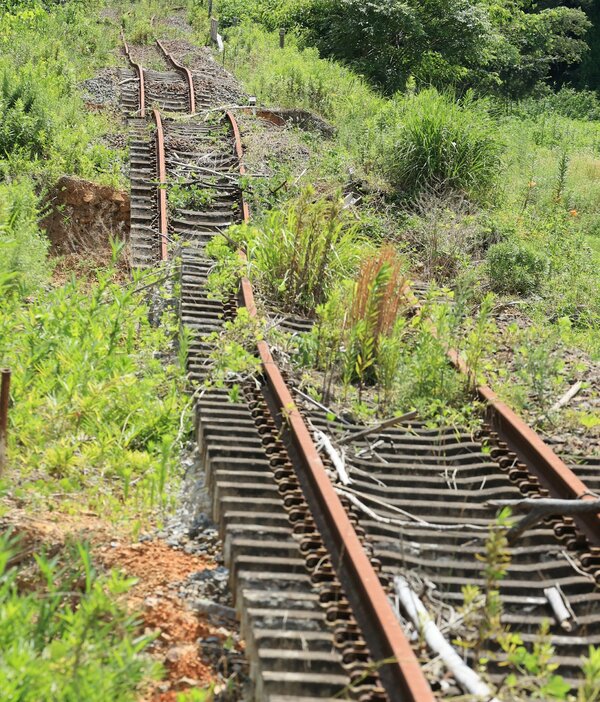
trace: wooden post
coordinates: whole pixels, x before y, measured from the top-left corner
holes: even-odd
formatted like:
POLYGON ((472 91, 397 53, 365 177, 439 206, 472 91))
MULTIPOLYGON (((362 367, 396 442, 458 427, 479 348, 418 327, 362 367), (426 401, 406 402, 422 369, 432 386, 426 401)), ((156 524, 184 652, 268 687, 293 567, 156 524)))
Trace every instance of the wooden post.
POLYGON ((283 28, 279 30, 279 44, 281 49, 283 49, 285 45, 285 28, 284 30, 283 28))
POLYGON ((0 392, 0 476, 4 471, 7 460, 7 436, 8 418, 9 396, 11 373, 9 369, 1 369, 0 392))

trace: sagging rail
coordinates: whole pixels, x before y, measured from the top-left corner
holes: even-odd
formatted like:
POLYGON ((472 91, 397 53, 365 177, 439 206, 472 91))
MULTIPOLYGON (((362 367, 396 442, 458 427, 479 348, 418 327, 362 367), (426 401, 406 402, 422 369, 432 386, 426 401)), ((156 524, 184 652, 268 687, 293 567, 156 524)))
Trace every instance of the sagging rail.
MULTIPOLYGON (((266 448, 277 445, 277 453, 267 452, 280 493, 286 502, 286 511, 295 519, 294 534, 303 536, 302 543, 317 554, 324 543, 327 557, 340 581, 370 652, 362 656, 362 662, 388 661, 378 672, 389 700, 425 700, 435 698, 390 603, 389 577, 373 564, 373 556, 365 547, 365 535, 377 544, 379 526, 366 519, 367 529, 362 529, 352 513, 353 502, 333 485, 327 474, 326 467, 294 398, 266 343, 262 340, 256 345, 264 373, 261 388, 266 408, 260 409, 260 399, 250 390, 246 394, 266 448), (310 515, 298 507, 305 499, 310 515), (303 494, 298 494, 290 467, 303 494)), ((518 417, 498 400, 489 388, 479 387, 476 392, 485 400, 500 452, 516 454, 512 464, 536 478, 555 497, 586 499, 591 491, 518 417)), ((230 493, 236 489, 222 478, 230 473, 219 467, 218 450, 210 446, 223 435, 212 422, 210 412, 217 412, 227 416, 220 397, 209 398, 200 411, 199 426, 204 434, 203 445, 220 507, 215 508, 230 539, 230 550, 237 551, 250 540, 236 538, 234 529, 250 533, 239 510, 225 508, 236 503, 230 493)), ((200 247, 184 256, 184 268, 192 272, 194 295, 198 295, 206 279, 207 266, 200 247)), ((224 159, 227 174, 236 166, 244 174, 242 145, 234 114, 226 113, 233 137, 235 161, 224 159)), ((156 140, 160 195, 164 195, 165 205, 158 211, 166 213, 166 177, 165 134, 156 140)), ((249 210, 238 188, 231 187, 228 175, 217 189, 219 197, 239 199, 243 222, 249 219, 249 210)), ((238 303, 246 307, 252 317, 256 315, 256 307, 249 279, 241 280, 238 303)), ((583 517, 579 525, 591 543, 596 545, 599 534, 597 514, 583 517)), ((204 310, 189 317, 195 325, 201 320, 211 329, 215 328, 215 315, 204 310)), ((201 378, 206 371, 207 345, 200 341, 196 368, 201 378)), ((202 223, 201 243, 228 223, 221 218, 215 226, 202 223)), ((168 222, 161 216, 160 235, 161 257, 165 258, 168 222)), ((188 71, 189 109, 195 111, 193 76, 188 71)), ((203 139, 203 128, 190 126, 185 133, 189 138, 203 139)), ((159 42, 160 50, 181 73, 182 67, 159 42)), ((469 373, 462 360, 450 352, 451 359, 461 372, 469 373)), ((377 699, 377 676, 373 676, 369 699, 377 699)), ((140 111, 143 92, 143 73, 141 69, 139 87, 140 111)), ((160 113, 156 110, 157 135, 162 129, 160 113)), ((387 567, 392 574, 397 565, 391 560, 387 567)), ((353 652, 344 654, 361 658, 354 645, 353 652)), ((230 316, 235 309, 235 305, 226 307, 230 316)), ((243 484, 236 494, 246 495, 243 484)), ((274 521, 262 516, 265 526, 274 521)), ((360 640, 362 634, 355 634, 354 643, 360 640)), ((538 598, 537 606, 543 606, 543 598, 538 598)), ((246 573, 242 579, 257 578, 246 573)), ((265 653, 259 646, 258 659, 265 653)), ((246 598, 242 585, 240 598, 246 598)), ((331 689, 323 681, 323 690, 331 689)))

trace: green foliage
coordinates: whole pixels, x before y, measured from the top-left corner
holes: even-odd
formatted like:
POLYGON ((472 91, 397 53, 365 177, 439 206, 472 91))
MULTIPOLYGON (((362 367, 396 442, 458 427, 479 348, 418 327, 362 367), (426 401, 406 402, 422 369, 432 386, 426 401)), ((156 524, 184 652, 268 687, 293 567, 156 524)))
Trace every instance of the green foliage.
POLYGON ((147 657, 141 655, 152 639, 146 636, 139 636, 137 621, 118 604, 118 598, 133 584, 114 573, 98 577, 92 566, 89 551, 82 545, 75 546, 66 564, 59 565, 57 558, 50 560, 41 555, 35 556, 41 591, 23 589, 18 582, 18 571, 7 566, 16 549, 7 534, 0 537, 0 642, 0 689, 5 700, 70 702, 82 699, 92 702, 104 702, 109 699, 118 702, 133 702, 138 696, 137 688, 141 681, 158 673, 156 665, 147 657))
MULTIPOLYGON (((185 431, 187 411, 183 390, 183 369, 164 364, 155 354, 168 351, 171 333, 165 316, 161 329, 153 329, 148 322, 148 307, 132 283, 122 287, 111 282, 112 271, 98 273, 98 282, 88 293, 73 280, 60 288, 40 292, 28 306, 23 306, 15 295, 5 294, 0 299, 0 365, 13 368, 9 439, 9 471, 17 491, 46 500, 55 492, 82 508, 110 509, 117 502, 142 510, 167 499, 163 480, 176 464, 181 430, 185 431)), ((120 508, 121 517, 126 517, 127 509, 120 508)))
POLYGON ((359 261, 360 250, 356 235, 356 228, 350 216, 342 210, 343 202, 338 198, 318 198, 312 188, 307 188, 297 200, 293 201, 282 210, 273 210, 267 213, 259 226, 249 227, 244 225, 240 233, 246 243, 249 262, 256 274, 259 283, 269 298, 286 310, 312 314, 317 306, 323 303, 338 280, 352 273, 359 261))
POLYGON ((47 276, 46 252, 48 247, 47 241, 40 232, 37 225, 38 213, 38 200, 31 188, 31 184, 24 181, 7 184, 0 184, 0 246, 2 253, 0 260, 0 275, 15 275, 14 284, 24 293, 32 292, 47 276))
POLYGON ((584 678, 578 691, 577 702, 597 702, 600 698, 600 648, 590 646, 589 649, 588 657, 583 659, 582 667, 584 678))
POLYGON ((263 329, 263 322, 257 317, 251 317, 248 310, 244 307, 239 307, 234 319, 226 321, 221 332, 212 332, 207 341, 212 344, 212 350, 210 356, 210 375, 205 383, 206 387, 229 388, 231 402, 239 398, 241 383, 259 373, 261 366, 260 361, 256 355, 257 351, 256 344, 264 338, 263 329))
POLYGON ((45 182, 50 183, 65 172, 113 184, 120 182, 123 153, 109 148, 100 142, 100 137, 114 128, 106 117, 86 111, 78 83, 90 75, 97 66, 111 64, 111 53, 118 35, 116 31, 107 33, 102 21, 98 21, 96 0, 80 0, 46 7, 40 1, 12 7, 12 11, 0 15, 0 180, 23 174, 42 175, 45 182))
POLYGON ((277 30, 281 28, 292 28, 299 11, 305 6, 309 6, 312 0, 216 0, 213 6, 223 27, 231 26, 240 21, 248 20, 254 23, 259 23, 269 30, 277 30))
MULTIPOLYGON (((377 333, 377 328, 382 316, 381 289, 386 287, 385 278, 389 273, 383 266, 376 276, 370 278, 370 284, 360 294, 366 298, 365 314, 357 318, 347 312, 356 306, 356 297, 361 288, 355 285, 343 285, 334 292, 326 304, 319 307, 317 322, 311 331, 300 339, 297 360, 303 365, 312 365, 323 373, 320 395, 328 401, 336 384, 341 384, 346 397, 352 390, 352 383, 358 383, 361 393, 366 382, 372 382, 373 399, 382 413, 418 408, 421 417, 452 421, 459 418, 452 413, 461 409, 467 388, 467 379, 456 373, 450 364, 446 352, 448 348, 457 346, 460 339, 469 337, 463 326, 462 314, 456 306, 435 300, 435 295, 409 320, 400 314, 402 303, 395 307, 395 314, 388 314, 385 333, 377 333)), ((470 418, 463 414, 460 419, 467 423, 470 418)))
POLYGON ((600 100, 596 92, 588 90, 576 90, 570 87, 563 87, 555 93, 548 88, 541 97, 533 97, 525 99, 515 104, 512 109, 523 117, 535 118, 541 115, 554 113, 571 119, 588 120, 600 120, 600 100))
POLYGON ((514 238, 494 245, 489 250, 487 256, 487 272, 492 289, 499 293, 509 294, 528 295, 539 292, 545 277, 549 270, 549 262, 548 257, 527 243, 514 238))
POLYGON ((464 77, 467 66, 477 63, 478 59, 487 57, 487 47, 490 42, 490 23, 483 4, 464 0, 427 0, 423 1, 375 0, 365 3, 360 0, 317 0, 308 8, 299 12, 298 22, 306 29, 307 39, 318 47, 322 53, 347 62, 389 92, 403 89, 412 74, 423 84, 446 84, 464 77))
POLYGON ((413 198, 423 192, 439 193, 456 191, 463 192, 475 198, 482 198, 488 195, 498 173, 500 148, 496 131, 487 114, 468 97, 457 103, 451 97, 430 89, 414 95, 396 96, 376 119, 377 130, 381 135, 376 158, 401 198, 413 198))
POLYGON ((569 324, 568 320, 562 319, 557 326, 549 328, 534 324, 526 329, 521 329, 515 324, 510 325, 506 331, 507 342, 513 348, 514 354, 512 365, 512 374, 509 380, 501 389, 502 394, 508 397, 512 405, 522 409, 533 404, 543 413, 553 402, 563 383, 564 357, 564 348, 560 340, 560 327, 569 324))
POLYGON ((213 203, 214 197, 213 192, 202 185, 193 182, 191 183, 179 180, 171 184, 168 189, 168 202, 171 207, 177 210, 183 210, 187 209, 196 210, 200 210, 205 208, 213 203))
POLYGON ((345 147, 365 150, 367 144, 363 143, 369 118, 386 103, 362 78, 347 68, 335 62, 321 59, 317 51, 311 48, 300 49, 293 35, 286 38, 285 48, 280 50, 277 33, 268 33, 258 26, 246 24, 229 30, 227 37, 226 67, 232 70, 244 83, 248 91, 257 96, 262 103, 288 107, 302 108, 313 110, 334 123, 339 141, 345 147))
POLYGON ((246 242, 242 241, 245 234, 246 227, 230 227, 227 232, 227 239, 221 235, 213 236, 205 248, 206 255, 215 261, 207 280, 207 287, 210 298, 225 301, 238 289, 240 277, 245 271, 245 264, 239 255, 238 251, 231 246, 230 242, 234 242, 237 237, 241 238, 237 243, 242 245, 246 242))
POLYGON ((525 0, 508 3, 491 0, 372 0, 367 3, 357 0, 263 0, 254 3, 246 0, 221 0, 216 7, 227 24, 237 20, 260 23, 270 30, 281 26, 297 29, 306 43, 316 46, 323 56, 335 58, 350 65, 389 93, 403 89, 415 77, 419 86, 448 86, 473 87, 486 92, 501 92, 515 98, 526 95, 537 85, 548 78, 553 67, 563 67, 579 63, 586 54, 585 34, 590 24, 584 12, 563 6, 538 9, 525 0))
POLYGON ((41 84, 35 80, 35 73, 31 64, 21 68, 17 71, 10 65, 0 65, 0 157, 5 158, 15 151, 21 151, 24 156, 31 158, 40 157, 45 154, 48 142, 52 139, 54 125, 41 84))

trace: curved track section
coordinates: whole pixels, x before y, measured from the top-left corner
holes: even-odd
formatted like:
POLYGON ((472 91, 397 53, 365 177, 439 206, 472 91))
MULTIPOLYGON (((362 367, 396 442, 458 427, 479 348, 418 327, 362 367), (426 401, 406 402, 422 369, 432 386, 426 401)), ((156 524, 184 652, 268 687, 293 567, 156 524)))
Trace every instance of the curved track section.
MULTIPOLYGON (((507 414, 494 397, 484 397, 492 411, 490 431, 479 439, 451 430, 431 430, 416 422, 365 437, 357 436, 362 428, 336 423, 304 401, 278 367, 265 341, 256 343, 263 371, 258 381, 241 381, 233 402, 223 387, 198 392, 195 423, 214 519, 220 529, 255 688, 254 698, 268 702, 303 702, 344 697, 371 702, 433 701, 433 694, 403 627, 400 613, 393 604, 400 582, 407 582, 452 637, 460 634, 459 609, 465 583, 486 586, 480 554, 496 510, 489 501, 545 496, 549 492, 563 498, 585 498, 589 488, 517 419, 507 414), (350 482, 340 483, 329 457, 318 450, 311 435, 317 428, 346 446, 350 482)), ((253 317, 257 310, 249 280, 242 278, 238 297, 222 302, 210 298, 206 283, 212 264, 203 249, 212 236, 250 217, 238 183, 244 172, 242 146, 234 115, 220 112, 215 91, 220 67, 207 61, 207 81, 185 69, 159 41, 158 46, 187 95, 185 110, 210 109, 203 117, 175 121, 154 110, 156 151, 144 121, 132 119, 132 244, 136 265, 149 265, 167 255, 167 238, 181 251, 181 321, 193 334, 188 359, 189 378, 198 387, 211 375, 215 333, 244 305, 253 317), (167 183, 177 183, 181 195, 167 204, 167 183), (153 234, 147 249, 141 245, 142 232, 153 234)), ((531 644, 543 620, 551 621, 550 634, 563 674, 574 682, 580 656, 600 639, 597 580, 600 555, 593 539, 598 535, 594 517, 577 523, 568 518, 552 519, 529 531, 510 549, 511 563, 501 588, 505 622, 531 644), (556 608, 556 597, 560 597, 568 616, 556 608)), ((139 109, 144 73, 140 67, 137 91, 125 85, 122 101, 139 109)), ((494 680, 501 680, 501 668, 491 666, 494 680)), ((165 82, 161 104, 170 104, 165 82)), ((456 356, 452 361, 465 373, 465 366, 456 356)))

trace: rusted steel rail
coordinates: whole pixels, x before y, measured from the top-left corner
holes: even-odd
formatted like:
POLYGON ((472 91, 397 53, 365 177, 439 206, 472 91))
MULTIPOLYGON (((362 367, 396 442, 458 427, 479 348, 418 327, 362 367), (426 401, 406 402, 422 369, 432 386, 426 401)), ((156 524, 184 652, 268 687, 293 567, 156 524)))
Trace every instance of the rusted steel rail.
MULTIPOLYGON (((552 497, 559 499, 571 499, 594 500, 598 498, 585 484, 541 438, 532 428, 507 405, 499 399, 495 392, 488 385, 477 385, 475 389, 476 396, 484 403, 488 423, 498 436, 548 491, 552 497)), ((593 513, 575 516, 574 520, 593 546, 600 546, 600 514, 593 513)), ((449 350, 448 355, 455 368, 472 379, 473 373, 455 350, 449 350)))
POLYGON ((145 117, 145 88, 144 73, 142 65, 134 61, 131 56, 129 47, 124 35, 121 31, 121 36, 124 47, 124 51, 127 58, 132 67, 135 69, 138 75, 139 93, 139 114, 141 118, 145 117))
MULTIPOLYGON (((327 474, 325 467, 307 426, 298 409, 266 342, 262 340, 256 343, 266 380, 267 402, 290 453, 300 482, 320 533, 332 558, 333 564, 364 634, 372 656, 377 661, 387 661, 378 671, 391 702, 427 702, 435 699, 415 654, 402 629, 388 597, 327 474)), ((252 317, 258 316, 251 284, 244 276, 240 282, 240 300, 252 317)), ((244 175, 245 169, 241 160, 243 152, 238 125, 234 115, 226 112, 234 134, 236 152, 240 160, 240 174, 244 175)), ((249 220, 249 210, 242 194, 244 221, 249 220)))
POLYGON ((1 369, 0 372, 0 476, 5 468, 7 460, 7 443, 8 421, 9 402, 10 390, 11 373, 10 369, 1 369))
POLYGON ((192 115, 196 113, 196 105, 195 92, 192 73, 189 69, 178 62, 159 40, 155 40, 157 45, 165 57, 177 71, 183 75, 187 83, 189 94, 189 110, 192 115))
POLYGON ((153 116, 156 126, 156 156, 158 180, 157 191, 157 197, 159 221, 160 251, 161 262, 168 260, 168 224, 167 201, 167 185, 165 155, 165 143, 163 126, 160 113, 157 109, 153 109, 153 116))

